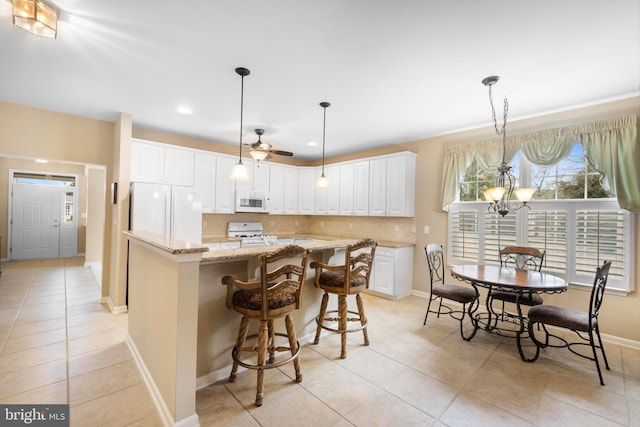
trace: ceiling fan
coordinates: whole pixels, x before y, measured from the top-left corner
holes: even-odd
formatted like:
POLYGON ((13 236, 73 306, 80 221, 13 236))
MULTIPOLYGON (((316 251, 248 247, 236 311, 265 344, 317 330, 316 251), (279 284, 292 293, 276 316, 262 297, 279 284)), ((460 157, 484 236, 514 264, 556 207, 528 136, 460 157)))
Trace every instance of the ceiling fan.
POLYGON ((271 157, 271 154, 287 156, 293 156, 292 152, 274 149, 273 149, 271 144, 261 141, 261 137, 264 133, 264 129, 255 129, 255 133, 258 135, 258 139, 256 142, 248 144, 243 144, 249 147, 251 156, 258 161, 268 159, 271 157))

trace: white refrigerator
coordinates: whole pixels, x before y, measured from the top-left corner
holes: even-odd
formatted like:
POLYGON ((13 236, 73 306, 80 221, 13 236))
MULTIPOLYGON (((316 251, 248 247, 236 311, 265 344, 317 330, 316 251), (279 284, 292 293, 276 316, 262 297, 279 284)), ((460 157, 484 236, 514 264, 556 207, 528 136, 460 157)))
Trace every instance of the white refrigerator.
POLYGON ((167 244, 172 240, 181 240, 192 243, 200 244, 202 233, 202 204, 195 189, 191 187, 146 183, 132 183, 130 190, 130 230, 150 232, 161 236, 167 244))

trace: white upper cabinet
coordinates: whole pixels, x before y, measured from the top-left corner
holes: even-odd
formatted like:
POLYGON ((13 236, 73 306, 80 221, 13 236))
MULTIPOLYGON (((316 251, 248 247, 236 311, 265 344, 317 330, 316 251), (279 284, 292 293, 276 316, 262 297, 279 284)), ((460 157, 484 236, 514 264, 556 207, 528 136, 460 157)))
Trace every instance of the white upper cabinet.
POLYGON ((299 175, 298 168, 291 166, 285 166, 284 187, 284 214, 294 214, 298 213, 298 197, 299 175))
POLYGON ((284 214, 285 174, 285 167, 278 164, 272 164, 270 168, 270 181, 269 179, 270 186, 268 203, 267 208, 271 214, 284 214))
POLYGON ((354 208, 354 215, 359 216, 365 216, 369 215, 369 160, 359 161, 354 163, 354 192, 353 196, 354 208))
POLYGON ((216 167, 216 155, 203 152, 196 152, 195 155, 194 178, 194 187, 201 199, 203 213, 215 213, 215 187, 216 177, 215 173, 216 167))
POLYGON ((339 214, 348 216, 355 215, 355 211, 354 206, 355 206, 354 193, 355 188, 354 175, 354 163, 349 162, 340 165, 340 177, 339 210, 339 214))
POLYGON ((195 154, 193 150, 182 149, 167 147, 165 149, 165 170, 164 174, 165 178, 165 183, 175 185, 190 186, 194 186, 194 160, 195 154))
MULTIPOLYGON (((342 178, 340 165, 330 165, 325 167, 325 175, 329 182, 329 186, 326 190, 326 196, 325 213, 328 215, 340 215, 340 197, 342 178)), ((323 190, 315 190, 319 192, 323 190)))
POLYGON ((236 181, 230 178, 230 176, 237 162, 236 157, 226 156, 216 156, 215 185, 215 213, 234 213, 235 209, 235 187, 236 181))
POLYGON ((415 154, 406 152, 369 159, 369 216, 393 216, 410 217, 415 215, 415 154))
POLYGON ((145 182, 189 186, 194 186, 194 159, 195 155, 194 150, 139 140, 132 140, 131 163, 131 182, 145 182))
POLYGON ((314 206, 315 192, 316 176, 315 172, 316 168, 308 167, 300 167, 298 170, 298 213, 309 215, 314 214, 314 206))
POLYGON ((369 161, 369 215, 374 216, 386 216, 387 174, 387 163, 386 158, 382 157, 383 158, 376 158, 369 161))
POLYGON ((298 215, 388 216, 411 217, 415 215, 415 189, 416 155, 410 152, 403 152, 326 165, 324 169, 330 186, 326 189, 316 189, 316 183, 321 174, 321 167, 303 167, 243 159, 250 178, 248 181, 233 181, 230 176, 238 160, 235 156, 134 139, 132 143, 131 168, 131 182, 145 182, 195 187, 202 200, 202 208, 204 213, 235 213, 236 191, 261 194, 267 196, 269 212, 273 214, 298 215))
POLYGON ((163 183, 164 177, 164 147, 158 144, 149 143, 133 140, 131 150, 131 182, 163 183))
POLYGON ((270 181, 269 202, 268 207, 271 214, 298 214, 298 168, 293 166, 283 165, 274 163, 270 165, 270 181))
POLYGON ((396 154, 387 156, 387 169, 386 186, 387 190, 386 201, 386 215, 390 216, 411 217, 415 215, 415 172, 416 158, 415 154, 409 153, 396 154))

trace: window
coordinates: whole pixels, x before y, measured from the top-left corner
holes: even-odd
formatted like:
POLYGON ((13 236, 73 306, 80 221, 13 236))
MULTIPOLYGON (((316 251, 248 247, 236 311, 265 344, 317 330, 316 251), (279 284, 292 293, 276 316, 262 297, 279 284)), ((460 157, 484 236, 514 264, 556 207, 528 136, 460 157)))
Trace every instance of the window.
POLYGON ((71 176, 44 174, 22 172, 13 172, 13 183, 55 186, 75 186, 76 182, 75 177, 71 176))
POLYGON ((449 256, 452 263, 477 262, 492 264, 499 264, 499 248, 510 245, 521 245, 535 247, 546 252, 543 270, 562 276, 573 284, 591 285, 596 268, 605 260, 613 261, 607 288, 627 292, 633 290, 633 217, 626 211, 618 208, 616 200, 609 197, 599 184, 599 173, 589 166, 580 143, 575 143, 570 155, 558 164, 547 167, 534 166, 522 156, 515 157, 523 186, 531 186, 536 188, 530 210, 524 209, 503 216, 487 210, 488 202, 480 201, 483 189, 494 184, 492 178, 496 175, 479 170, 474 160, 467 170, 460 188, 460 202, 451 203, 449 211, 448 238, 449 256))

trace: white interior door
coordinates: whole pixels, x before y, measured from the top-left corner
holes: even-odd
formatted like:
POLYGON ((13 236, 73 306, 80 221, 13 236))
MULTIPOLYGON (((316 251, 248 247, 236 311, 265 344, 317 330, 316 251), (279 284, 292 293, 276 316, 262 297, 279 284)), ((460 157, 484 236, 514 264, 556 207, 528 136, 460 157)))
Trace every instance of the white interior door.
POLYGON ((49 258, 59 257, 61 205, 65 191, 60 188, 26 184, 13 184, 11 228, 11 259, 17 260, 49 258))

